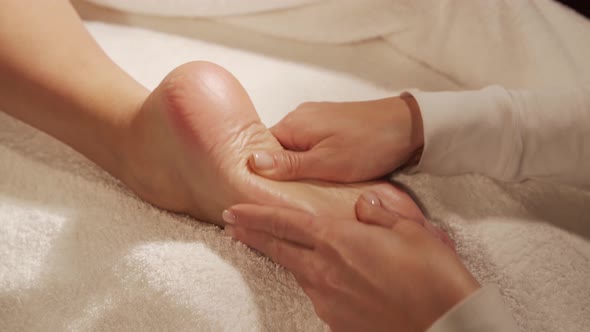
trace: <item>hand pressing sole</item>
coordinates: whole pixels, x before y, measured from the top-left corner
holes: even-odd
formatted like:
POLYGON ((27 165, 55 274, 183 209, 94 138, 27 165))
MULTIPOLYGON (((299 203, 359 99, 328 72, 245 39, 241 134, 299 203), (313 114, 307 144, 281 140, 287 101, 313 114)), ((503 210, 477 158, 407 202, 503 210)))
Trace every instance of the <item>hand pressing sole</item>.
POLYGON ((122 177, 124 182, 141 197, 159 207, 177 212, 189 214, 197 219, 222 225, 221 212, 236 203, 252 203, 283 206, 304 210, 314 214, 339 218, 343 220, 355 220, 355 203, 362 193, 370 191, 377 194, 385 207, 405 217, 423 222, 424 217, 413 200, 405 193, 386 181, 369 182, 357 184, 341 184, 315 181, 293 182, 282 182, 266 179, 252 172, 248 165, 248 159, 254 151, 278 151, 284 149, 262 123, 248 95, 236 78, 223 68, 208 62, 193 62, 181 66, 172 71, 150 95, 132 122, 129 152, 125 163, 127 171, 122 177))

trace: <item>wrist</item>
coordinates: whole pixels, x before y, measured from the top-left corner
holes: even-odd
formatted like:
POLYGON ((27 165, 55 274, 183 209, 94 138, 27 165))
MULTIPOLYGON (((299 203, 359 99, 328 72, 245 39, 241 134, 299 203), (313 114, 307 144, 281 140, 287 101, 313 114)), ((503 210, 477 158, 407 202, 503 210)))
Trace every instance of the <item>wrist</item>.
POLYGON ((430 262, 432 270, 430 274, 435 277, 425 283, 431 286, 430 291, 431 296, 429 301, 432 305, 430 315, 430 325, 480 289, 481 285, 478 281, 461 261, 457 254, 448 249, 441 251, 437 251, 430 262))
POLYGON ((480 289, 481 287, 480 283, 475 279, 467 269, 463 267, 463 273, 458 273, 454 274, 453 278, 448 280, 448 282, 440 287, 437 293, 440 300, 438 313, 435 316, 435 320, 443 316, 457 305, 462 302, 480 289))

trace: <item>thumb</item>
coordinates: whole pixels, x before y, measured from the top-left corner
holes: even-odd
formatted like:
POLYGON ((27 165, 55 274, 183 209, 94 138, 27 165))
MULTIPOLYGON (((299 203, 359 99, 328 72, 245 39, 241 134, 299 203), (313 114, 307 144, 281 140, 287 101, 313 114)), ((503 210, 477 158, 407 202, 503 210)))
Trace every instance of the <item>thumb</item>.
POLYGON ((366 192, 360 196, 355 205, 355 212, 358 220, 363 223, 391 228, 399 221, 400 215, 394 212, 386 210, 382 205, 380 198, 374 192, 366 192))
MULTIPOLYGON (((357 201, 355 207, 355 211, 358 221, 364 223, 389 228, 393 228, 398 221, 405 218, 396 212, 390 210, 385 207, 378 194, 374 192, 366 192, 361 195, 357 201)), ((456 250, 454 241, 443 231, 433 225, 428 221, 411 220, 423 226, 431 235, 437 238, 454 251, 456 250)))
POLYGON ((280 180, 296 180, 305 179, 313 177, 312 173, 316 166, 312 164, 315 159, 313 150, 300 152, 282 150, 284 151, 274 152, 259 151, 253 153, 249 160, 250 167, 258 174, 271 179, 280 180))

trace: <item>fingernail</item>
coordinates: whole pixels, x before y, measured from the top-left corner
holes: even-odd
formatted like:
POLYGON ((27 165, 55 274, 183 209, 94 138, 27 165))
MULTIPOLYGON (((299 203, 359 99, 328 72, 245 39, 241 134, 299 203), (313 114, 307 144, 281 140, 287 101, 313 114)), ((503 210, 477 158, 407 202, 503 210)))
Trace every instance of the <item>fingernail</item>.
POLYGON ((273 160, 272 156, 268 153, 264 152, 256 152, 254 153, 253 154, 254 160, 254 164, 257 169, 263 170, 267 170, 272 168, 273 166, 273 160))
POLYGON ((363 199, 370 204, 374 206, 378 206, 378 207, 382 206, 381 201, 376 195, 370 192, 368 192, 363 194, 363 199))
POLYGON ((233 226, 230 225, 226 225, 224 229, 224 233, 229 237, 234 238, 235 233, 234 230, 233 226))
POLYGON ((236 216, 232 212, 228 210, 224 210, 222 213, 222 220, 228 224, 235 224, 236 220, 236 216))

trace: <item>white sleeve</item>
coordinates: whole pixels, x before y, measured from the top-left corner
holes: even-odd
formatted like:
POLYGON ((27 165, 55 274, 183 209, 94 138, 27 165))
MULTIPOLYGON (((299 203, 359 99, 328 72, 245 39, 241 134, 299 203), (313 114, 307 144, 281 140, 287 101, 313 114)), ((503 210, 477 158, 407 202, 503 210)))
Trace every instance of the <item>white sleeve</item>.
POLYGON ((463 301, 456 305, 435 322, 426 332, 514 332, 519 331, 515 321, 506 307, 496 285, 486 285, 463 301))
POLYGON ((508 90, 499 86, 493 86, 477 91, 449 92, 409 92, 416 100, 421 110, 425 138, 423 153, 419 164, 410 171, 421 171, 442 175, 453 175, 467 173, 479 173, 505 181, 518 181, 531 178, 564 183, 583 187, 590 186, 590 85, 582 87, 561 90, 539 91, 508 90))

